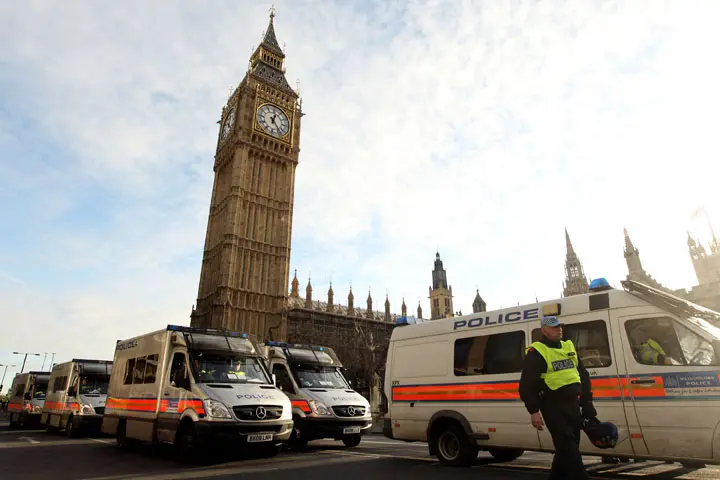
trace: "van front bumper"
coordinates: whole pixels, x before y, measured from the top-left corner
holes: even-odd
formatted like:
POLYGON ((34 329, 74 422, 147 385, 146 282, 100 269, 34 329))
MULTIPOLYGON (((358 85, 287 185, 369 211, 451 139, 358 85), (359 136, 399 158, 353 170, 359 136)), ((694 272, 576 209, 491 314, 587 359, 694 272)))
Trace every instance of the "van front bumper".
POLYGON ((197 439, 211 442, 215 441, 240 443, 259 446, 271 444, 287 443, 292 432, 293 426, 293 420, 281 420, 283 421, 257 422, 222 422, 200 421, 195 423, 195 429, 194 433, 197 439), (267 439, 269 435, 273 435, 271 439, 267 439))
POLYGON ((343 419, 339 418, 305 417, 296 419, 295 423, 300 431, 300 437, 309 441, 315 439, 332 438, 336 440, 340 440, 347 435, 364 435, 368 433, 372 426, 372 417, 363 418, 343 419), (356 431, 353 433, 346 433, 348 428, 352 428, 356 431))
POLYGON ((73 427, 78 431, 99 431, 103 420, 103 415, 96 414, 94 415, 73 415, 72 417, 73 427))

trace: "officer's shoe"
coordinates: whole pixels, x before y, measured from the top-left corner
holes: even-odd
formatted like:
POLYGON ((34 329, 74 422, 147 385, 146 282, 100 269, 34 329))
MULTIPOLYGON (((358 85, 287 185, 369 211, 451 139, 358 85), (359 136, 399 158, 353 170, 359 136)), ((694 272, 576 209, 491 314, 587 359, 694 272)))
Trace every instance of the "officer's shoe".
POLYGON ((621 463, 621 462, 620 458, 613 456, 607 456, 607 455, 601 457, 602 463, 609 464, 617 464, 621 463))

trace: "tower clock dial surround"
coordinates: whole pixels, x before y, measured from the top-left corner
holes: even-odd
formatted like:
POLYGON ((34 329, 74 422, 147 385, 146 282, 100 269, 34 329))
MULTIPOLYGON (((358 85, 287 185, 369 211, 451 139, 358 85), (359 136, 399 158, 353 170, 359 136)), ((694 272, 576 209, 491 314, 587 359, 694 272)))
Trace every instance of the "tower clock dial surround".
POLYGON ((225 120, 222 126, 221 133, 221 140, 225 140, 228 136, 232 130, 234 124, 235 118, 235 108, 233 107, 230 111, 225 120))
POLYGON ((257 110, 257 122, 264 132, 274 137, 280 138, 286 136, 290 129, 290 123, 288 118, 284 111, 278 107, 269 103, 267 103, 260 106, 257 110))

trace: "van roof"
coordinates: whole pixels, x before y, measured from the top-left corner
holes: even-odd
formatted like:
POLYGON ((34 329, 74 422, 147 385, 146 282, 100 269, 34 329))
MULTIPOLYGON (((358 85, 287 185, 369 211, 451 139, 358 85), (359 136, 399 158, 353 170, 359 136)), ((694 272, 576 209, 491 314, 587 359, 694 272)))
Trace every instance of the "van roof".
POLYGON ((486 319, 484 329, 506 324, 502 321, 521 323, 539 321, 544 314, 564 316, 611 308, 616 308, 649 304, 678 315, 699 317, 720 326, 720 314, 662 291, 635 281, 621 281, 625 290, 608 288, 577 295, 547 301, 509 307, 491 311, 474 313, 466 315, 429 321, 424 323, 394 327, 391 339, 396 340, 438 335, 482 325, 482 319, 486 319))

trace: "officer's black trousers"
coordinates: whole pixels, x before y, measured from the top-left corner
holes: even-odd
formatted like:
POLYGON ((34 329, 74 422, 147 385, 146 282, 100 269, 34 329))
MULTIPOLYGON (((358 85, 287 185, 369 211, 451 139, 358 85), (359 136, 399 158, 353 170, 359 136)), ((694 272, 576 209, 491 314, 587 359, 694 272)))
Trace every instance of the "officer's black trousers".
POLYGON ((583 480, 589 478, 582 461, 581 455, 579 450, 580 436, 582 421, 578 400, 576 396, 561 395, 555 396, 551 395, 542 400, 541 410, 545 423, 552 437, 555 449, 555 453, 549 479, 554 480, 583 480))

